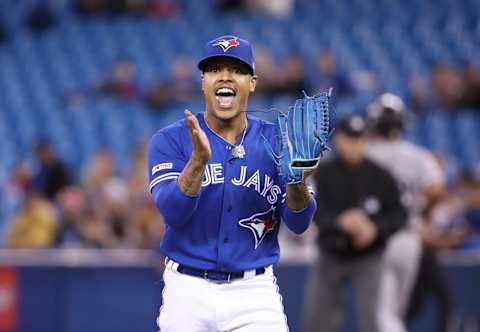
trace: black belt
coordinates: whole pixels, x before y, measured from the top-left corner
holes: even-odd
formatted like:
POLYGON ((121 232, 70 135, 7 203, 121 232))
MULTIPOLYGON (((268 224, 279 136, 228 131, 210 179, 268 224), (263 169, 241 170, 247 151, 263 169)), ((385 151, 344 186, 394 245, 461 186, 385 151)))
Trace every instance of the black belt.
MULTIPOLYGON (((232 280, 244 278, 245 276, 245 271, 237 272, 224 272, 212 270, 206 270, 198 269, 179 264, 176 270, 180 273, 197 277, 203 278, 208 280, 217 281, 224 281, 228 282, 232 280)), ((265 273, 266 269, 264 268, 259 268, 254 270, 256 275, 260 275, 265 273)))

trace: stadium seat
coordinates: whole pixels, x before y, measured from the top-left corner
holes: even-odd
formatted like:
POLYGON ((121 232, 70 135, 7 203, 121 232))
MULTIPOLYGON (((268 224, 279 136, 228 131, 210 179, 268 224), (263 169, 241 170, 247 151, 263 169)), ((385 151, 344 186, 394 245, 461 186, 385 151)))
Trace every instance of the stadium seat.
MULTIPOLYGON (((164 124, 182 116, 178 109, 169 110, 160 115, 151 113, 140 103, 125 105, 102 99, 94 98, 85 102, 76 113, 65 111, 65 95, 76 91, 86 93, 96 84, 107 76, 114 60, 119 57, 128 57, 135 63, 138 83, 142 91, 148 91, 154 81, 170 76, 170 66, 175 57, 181 54, 199 55, 205 40, 224 33, 235 32, 257 44, 271 48, 277 62, 293 51, 303 55, 311 67, 317 48, 330 47, 343 71, 371 69, 379 79, 380 87, 407 97, 406 80, 414 73, 427 72, 432 61, 439 59, 470 61, 479 64, 480 17, 478 1, 465 0, 460 7, 455 0, 403 1, 364 1, 358 0, 347 2, 328 0, 317 1, 297 0, 293 17, 280 19, 248 13, 236 15, 217 12, 214 1, 181 1, 181 14, 173 17, 140 19, 124 16, 113 19, 108 17, 80 18, 75 16, 68 1, 50 1, 51 8, 58 17, 57 27, 39 35, 29 33, 24 26, 24 17, 40 0, 18 1, 0 1, 0 15, 12 34, 11 40, 0 48, 0 99, 2 103, 0 137, 8 137, 8 143, 1 143, 0 148, 7 157, 0 162, 0 181, 13 161, 27 157, 37 136, 50 135, 57 141, 62 154, 73 163, 85 163, 98 145, 109 144, 121 160, 140 137, 147 136, 164 124), (79 154, 68 155, 73 146, 79 154), (369 15, 375 10, 379 16, 369 15)), ((413 128, 407 137, 419 143, 440 151, 463 167, 475 167, 480 161, 478 110, 448 115, 437 110, 420 117, 417 123, 423 129, 413 128)), ((333 101, 338 113, 359 112, 373 96, 363 92, 359 95, 333 101)), ((287 98, 253 98, 251 108, 285 108, 292 102, 287 98)), ((198 109, 202 105, 191 105, 198 109)))

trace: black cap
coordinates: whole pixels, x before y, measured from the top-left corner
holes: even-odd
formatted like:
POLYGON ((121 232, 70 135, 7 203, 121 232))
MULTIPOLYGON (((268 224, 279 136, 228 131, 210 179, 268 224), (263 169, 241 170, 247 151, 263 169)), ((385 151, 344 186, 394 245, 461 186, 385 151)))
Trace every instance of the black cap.
POLYGON ((366 132, 367 128, 365 119, 361 115, 357 114, 351 114, 341 118, 338 122, 336 128, 336 133, 342 133, 348 136, 353 137, 359 137, 363 136, 366 132))

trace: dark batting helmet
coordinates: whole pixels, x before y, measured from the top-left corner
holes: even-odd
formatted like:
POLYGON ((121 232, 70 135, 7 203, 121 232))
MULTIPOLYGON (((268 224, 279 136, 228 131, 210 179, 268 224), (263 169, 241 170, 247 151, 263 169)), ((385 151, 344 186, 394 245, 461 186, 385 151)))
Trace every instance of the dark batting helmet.
POLYGON ((376 98, 376 100, 367 106, 367 119, 370 129, 376 134, 386 137, 391 138, 401 133, 405 129, 407 120, 406 108, 402 99, 397 95, 390 93, 385 93, 376 98))

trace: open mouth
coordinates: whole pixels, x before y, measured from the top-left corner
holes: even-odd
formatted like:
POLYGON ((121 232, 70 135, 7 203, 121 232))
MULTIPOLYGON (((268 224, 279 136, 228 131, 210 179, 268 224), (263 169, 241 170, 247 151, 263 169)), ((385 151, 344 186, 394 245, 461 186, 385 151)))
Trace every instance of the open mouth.
POLYGON ((215 95, 220 107, 225 108, 230 108, 234 105, 233 104, 236 94, 235 90, 231 88, 225 87, 221 87, 216 90, 215 95))

